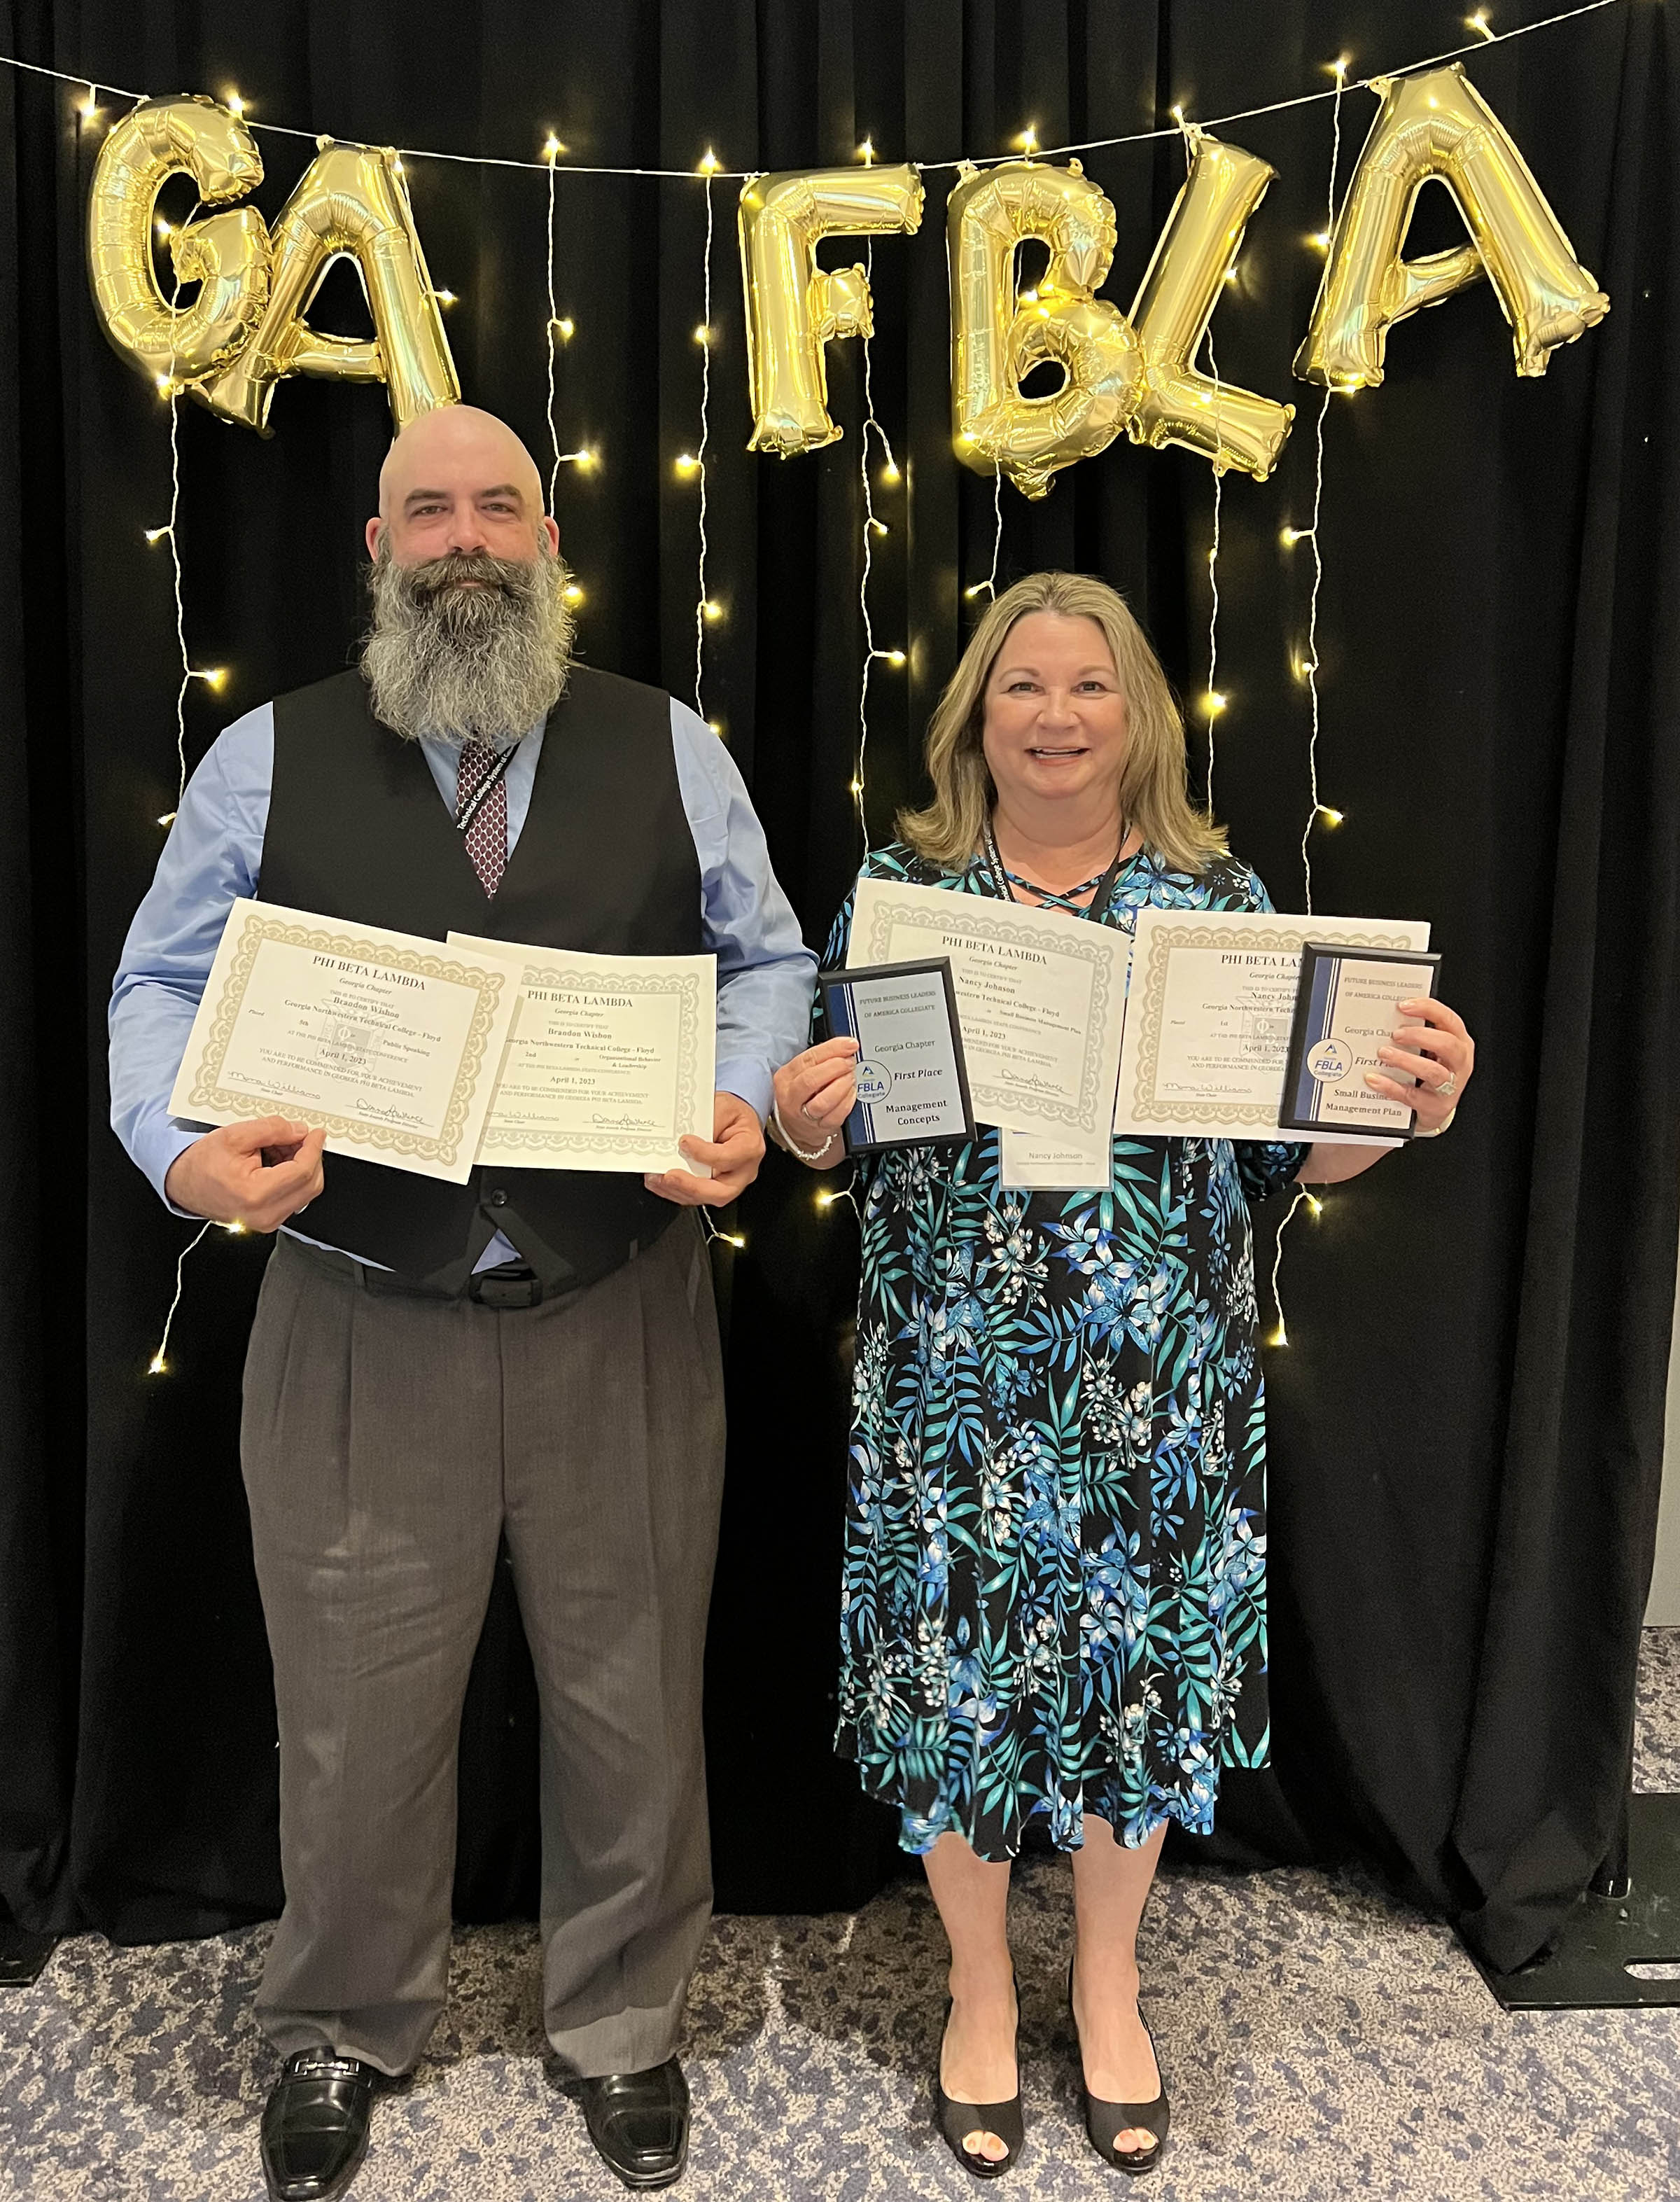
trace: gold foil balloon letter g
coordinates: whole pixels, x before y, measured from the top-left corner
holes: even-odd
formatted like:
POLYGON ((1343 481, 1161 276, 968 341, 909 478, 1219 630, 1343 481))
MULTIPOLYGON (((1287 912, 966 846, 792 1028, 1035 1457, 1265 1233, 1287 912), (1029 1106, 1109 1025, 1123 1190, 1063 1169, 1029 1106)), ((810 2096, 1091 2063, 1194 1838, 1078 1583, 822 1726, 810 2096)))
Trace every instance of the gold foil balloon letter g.
POLYGON ((739 207, 739 235, 746 304, 750 396, 755 427, 748 449, 790 455, 831 444, 843 433, 829 417, 824 344, 833 339, 872 333, 872 302, 863 267, 826 272, 816 262, 816 246, 825 237, 916 232, 921 219, 924 190, 915 168, 902 164, 754 176, 743 186, 739 207))

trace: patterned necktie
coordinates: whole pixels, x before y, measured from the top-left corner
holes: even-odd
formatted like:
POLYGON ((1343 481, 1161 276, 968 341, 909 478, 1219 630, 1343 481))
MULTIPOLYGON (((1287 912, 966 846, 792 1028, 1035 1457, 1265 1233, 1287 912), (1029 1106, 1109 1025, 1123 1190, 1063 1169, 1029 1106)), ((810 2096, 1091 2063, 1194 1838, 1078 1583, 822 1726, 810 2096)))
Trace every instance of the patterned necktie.
MULTIPOLYGON (((508 860, 508 805, 505 777, 502 777, 480 807, 463 835, 467 849, 488 898, 495 896, 508 860)), ((492 745, 474 739, 463 741, 459 760, 456 809, 458 816, 496 763, 499 752, 492 745)))

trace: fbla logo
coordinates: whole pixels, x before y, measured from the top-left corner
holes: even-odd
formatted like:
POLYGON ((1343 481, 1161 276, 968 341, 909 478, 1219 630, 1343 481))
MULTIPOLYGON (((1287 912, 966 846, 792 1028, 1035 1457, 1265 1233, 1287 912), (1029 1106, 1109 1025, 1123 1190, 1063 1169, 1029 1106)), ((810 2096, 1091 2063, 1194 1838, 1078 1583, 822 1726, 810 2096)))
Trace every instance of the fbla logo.
POLYGON ((1350 1066, 1348 1053, 1338 1040, 1332 1037, 1321 1040, 1309 1051, 1307 1060, 1307 1069, 1313 1078, 1322 1083, 1337 1083, 1347 1077, 1350 1066))
POLYGON ((861 1103, 875 1104, 884 1098, 893 1082, 893 1074, 883 1066, 860 1059, 855 1070, 857 1096, 861 1103))

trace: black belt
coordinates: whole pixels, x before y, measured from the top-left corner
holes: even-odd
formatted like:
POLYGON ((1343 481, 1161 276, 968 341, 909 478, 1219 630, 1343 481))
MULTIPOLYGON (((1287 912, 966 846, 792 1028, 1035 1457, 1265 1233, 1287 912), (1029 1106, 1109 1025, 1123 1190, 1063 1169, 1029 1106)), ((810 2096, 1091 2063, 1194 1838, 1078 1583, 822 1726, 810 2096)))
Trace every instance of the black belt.
POLYGON ((496 1312, 533 1307, 573 1286, 548 1291, 534 1269, 524 1262, 506 1263, 474 1273, 463 1292, 451 1292, 355 1260, 343 1252, 291 1238, 289 1243, 310 1263, 354 1279, 364 1290, 379 1296, 417 1297, 432 1300, 454 1301, 465 1298, 496 1312))

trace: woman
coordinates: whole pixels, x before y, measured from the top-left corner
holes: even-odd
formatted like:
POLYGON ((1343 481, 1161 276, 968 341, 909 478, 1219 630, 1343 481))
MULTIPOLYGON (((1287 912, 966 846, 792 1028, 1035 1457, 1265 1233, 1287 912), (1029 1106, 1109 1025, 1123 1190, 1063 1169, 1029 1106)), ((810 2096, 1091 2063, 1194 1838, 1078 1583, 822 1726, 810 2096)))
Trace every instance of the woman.
MULTIPOLYGON (((1248 1206, 1297 1177, 1320 1183, 1354 1177, 1386 1149, 1117 1138, 1107 1192, 1019 1193, 1000 1185, 998 1132, 862 1157, 863 1264, 855 1378, 838 1743, 871 1791, 898 1806, 903 1846, 921 1854, 951 1949, 949 2011, 935 2091, 940 2128, 960 2163, 981 2177, 1007 2170, 1023 2142, 1014 2046, 1017 2006, 1005 1922, 1010 1863, 1035 1815, 1072 1857, 1077 1947, 1069 1981, 1092 2146, 1124 2171, 1152 2170, 1166 2140, 1169 2106, 1139 2005, 1135 1938, 1167 1823, 1210 1829, 1221 1765, 1265 1763, 1264 1422, 1248 1206)), ((1020 581, 989 608, 932 718, 926 749, 933 803, 899 820, 902 839, 868 857, 866 874, 1067 911, 1130 931, 1141 907, 1266 910, 1265 890, 1186 796, 1184 733, 1161 670, 1120 597, 1098 580, 1049 573, 1020 581)), ((1438 1001, 1409 1001, 1372 1088, 1413 1106, 1423 1135, 1444 1130, 1471 1071, 1474 1050, 1460 1018, 1438 1001)), ((837 1165, 855 1092, 850 1039, 815 1045, 778 1073, 774 1124, 782 1143, 816 1169, 837 1165)), ((845 961, 851 901, 836 920, 825 964, 845 961)))

